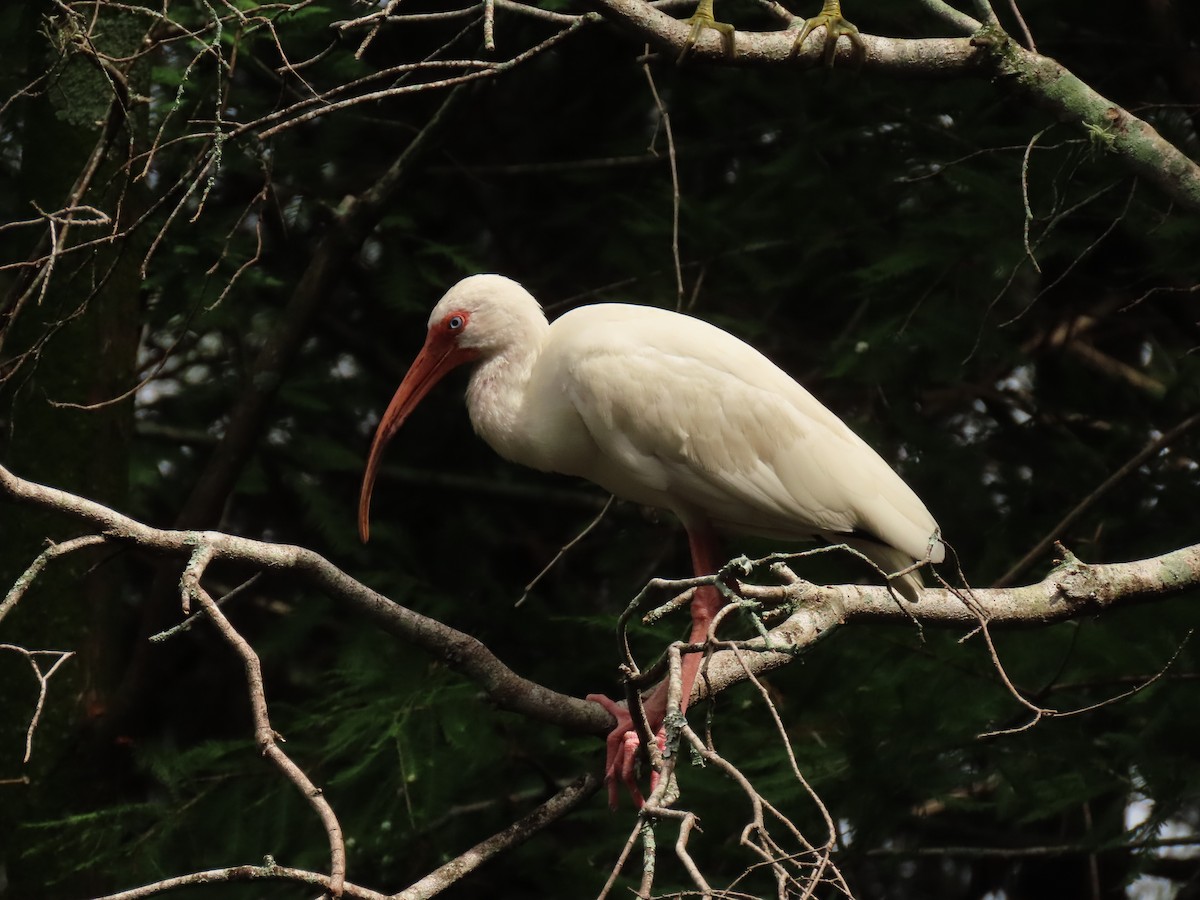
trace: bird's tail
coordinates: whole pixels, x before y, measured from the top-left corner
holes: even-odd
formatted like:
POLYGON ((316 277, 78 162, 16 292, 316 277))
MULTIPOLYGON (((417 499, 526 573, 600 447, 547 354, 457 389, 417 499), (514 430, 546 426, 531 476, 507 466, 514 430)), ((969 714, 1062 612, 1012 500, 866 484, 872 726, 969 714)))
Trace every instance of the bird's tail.
MULTIPOLYGON (((914 559, 902 551, 892 547, 859 538, 840 536, 837 540, 862 553, 885 573, 891 574, 909 567, 914 563, 914 559)), ((920 590, 925 586, 919 569, 892 580, 891 585, 909 601, 917 602, 920 590)))

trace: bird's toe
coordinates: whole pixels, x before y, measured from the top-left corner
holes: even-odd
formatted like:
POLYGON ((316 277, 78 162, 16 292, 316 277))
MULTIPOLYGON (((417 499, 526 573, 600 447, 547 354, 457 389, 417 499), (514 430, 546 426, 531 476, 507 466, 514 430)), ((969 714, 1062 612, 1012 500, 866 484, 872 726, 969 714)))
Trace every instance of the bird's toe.
POLYGON ((809 36, 818 28, 824 27, 826 33, 823 49, 823 62, 826 67, 832 67, 839 39, 846 36, 851 45, 851 56, 853 63, 857 66, 862 64, 866 57, 866 45, 858 28, 841 15, 840 4, 827 2, 821 13, 804 21, 792 45, 792 54, 797 54, 809 36))

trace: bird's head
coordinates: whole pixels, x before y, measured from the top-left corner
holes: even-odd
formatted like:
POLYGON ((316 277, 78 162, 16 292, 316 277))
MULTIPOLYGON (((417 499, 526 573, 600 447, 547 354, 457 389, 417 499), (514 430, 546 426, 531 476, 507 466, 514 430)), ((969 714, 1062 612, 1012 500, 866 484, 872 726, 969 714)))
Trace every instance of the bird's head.
POLYGON ((530 331, 530 325, 545 328, 545 317, 536 300, 516 282, 499 275, 482 274, 468 277, 454 285, 435 306, 430 316, 425 343, 406 374, 380 421, 373 440, 361 489, 358 516, 360 538, 365 542, 369 539, 369 511, 371 495, 384 448, 419 403, 446 373, 462 364, 501 353, 530 331))
POLYGON ((439 332, 455 339, 456 345, 464 351, 474 351, 474 358, 491 356, 505 351, 515 344, 528 340, 529 336, 545 326, 545 316, 538 302, 518 283, 504 276, 492 274, 480 274, 467 277, 453 286, 434 307, 429 319, 427 344, 439 332))

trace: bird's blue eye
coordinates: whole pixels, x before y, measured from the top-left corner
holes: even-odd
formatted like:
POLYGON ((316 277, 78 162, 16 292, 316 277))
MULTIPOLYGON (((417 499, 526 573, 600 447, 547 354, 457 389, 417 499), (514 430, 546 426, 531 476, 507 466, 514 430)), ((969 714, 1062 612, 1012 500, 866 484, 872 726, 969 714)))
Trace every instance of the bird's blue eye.
POLYGON ((462 328, 465 323, 465 319, 462 316, 456 315, 450 318, 447 323, 450 330, 458 330, 462 328))

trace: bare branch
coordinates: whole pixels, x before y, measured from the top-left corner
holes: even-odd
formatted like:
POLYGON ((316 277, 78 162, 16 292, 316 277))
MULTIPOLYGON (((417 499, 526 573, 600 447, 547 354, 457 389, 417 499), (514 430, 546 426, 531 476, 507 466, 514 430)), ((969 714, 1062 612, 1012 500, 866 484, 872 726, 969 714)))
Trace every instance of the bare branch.
POLYGON ((1118 469, 1051 528, 1048 532, 1032 549, 997 580, 996 587, 1008 586, 1037 559, 1043 555, 1054 541, 1061 539, 1065 530, 1096 502, 1153 456, 1172 443, 1183 434, 1200 423, 1200 412, 1186 418, 1168 431, 1151 441, 1140 451, 1118 469))
POLYGON ((1200 836, 1109 842, 1099 847, 1080 843, 1039 845, 1022 847, 950 846, 900 847, 884 847, 867 849, 867 857, 883 857, 916 858, 920 857, 1011 860, 1089 855, 1105 850, 1124 851, 1178 847, 1194 847, 1200 844, 1200 836))
MULTIPOLYGON (((1116 156, 1128 169, 1189 209, 1200 209, 1200 167, 1144 121, 1103 96, 1055 60, 1022 47, 995 24, 990 5, 981 2, 980 9, 988 24, 968 38, 910 40, 861 35, 866 49, 863 72, 944 77, 988 77, 1053 113, 1059 120, 1087 132, 1097 144, 1116 156)), ((689 51, 689 59, 715 65, 814 67, 820 64, 823 48, 810 41, 797 53, 792 52, 794 33, 787 30, 767 33, 738 31, 734 36, 734 55, 728 56, 722 38, 712 31, 704 31, 689 51)), ((591 0, 605 16, 675 59, 688 47, 689 26, 638 0, 591 0)), ((850 62, 851 48, 844 43, 836 50, 840 61, 850 62)))
MULTIPOLYGON (((1071 555, 1038 583, 1022 587, 998 589, 972 589, 971 596, 991 627, 1032 627, 1094 615, 1119 606, 1164 599, 1200 586, 1200 543, 1144 560, 1123 563, 1088 565, 1071 555)), ((739 647, 756 651, 745 660, 756 675, 784 665, 843 625, 854 623, 902 623, 908 621, 885 587, 869 585, 818 586, 800 581, 777 588, 742 583, 741 590, 747 597, 773 603, 789 603, 797 610, 785 622, 768 632, 767 637, 739 643, 739 647)), ((946 589, 926 588, 916 603, 907 602, 907 611, 926 626, 977 627, 979 617, 946 589)), ((692 699, 718 693, 746 679, 739 662, 729 650, 715 652, 708 666, 708 686, 699 682, 692 699)))
MULTIPOLYGON (((615 722, 598 704, 563 695, 514 674, 480 641, 397 604, 366 587, 311 550, 217 533, 155 529, 82 497, 20 479, 0 465, 0 496, 69 513, 90 523, 110 539, 171 556, 190 556, 200 541, 211 547, 214 558, 249 563, 271 570, 295 572, 334 598, 350 605, 388 631, 423 648, 480 685, 499 707, 580 732, 605 733, 615 722)), ((1097 614, 1113 607, 1168 598, 1200 585, 1200 545, 1192 545, 1149 559, 1124 563, 1088 565, 1071 556, 1039 583, 1017 588, 972 589, 972 599, 991 627, 1044 625, 1097 614)), ((901 609, 887 586, 861 585, 820 586, 798 581, 780 586, 739 585, 743 596, 797 610, 764 637, 738 643, 737 647, 755 652, 746 658, 747 670, 757 674, 785 665, 840 626, 849 623, 907 623, 974 628, 979 617, 949 590, 928 588, 901 609)), ((730 649, 714 653, 692 699, 720 692, 746 679, 746 671, 730 649)), ((714 577, 678 581, 654 580, 653 589, 678 591, 714 581, 714 577)), ((781 557, 773 556, 750 564, 755 567, 773 565, 781 557)), ((630 616, 640 601, 635 600, 622 618, 630 616)))
POLYGON ((522 594, 514 604, 514 608, 519 607, 524 603, 533 589, 541 580, 564 556, 568 552, 590 533, 601 521, 608 512, 616 497, 611 494, 602 508, 588 524, 566 544, 562 546, 551 560, 525 587, 522 594))
POLYGON ((598 791, 601 781, 596 775, 590 773, 578 778, 531 812, 500 832, 481 842, 404 890, 394 895, 391 900, 425 900, 440 893, 493 857, 522 843, 578 807, 598 791))
MULTIPOLYGON (((671 122, 670 114, 660 95, 649 64, 643 62, 642 69, 657 111, 657 124, 661 124, 667 143, 667 156, 671 175, 672 193, 672 235, 671 244, 676 286, 676 310, 682 309, 684 290, 680 252, 680 231, 679 227, 681 196, 676 149, 671 122)), ((652 153, 657 153, 652 143, 648 150, 652 153)))
POLYGON ((281 737, 270 724, 260 662, 253 648, 233 627, 201 583, 204 571, 216 554, 212 545, 202 540, 197 543, 189 561, 183 571, 180 581, 185 613, 189 608, 191 600, 199 603, 225 639, 243 660, 250 703, 255 726, 255 742, 262 755, 268 758, 307 799, 325 828, 329 840, 331 856, 329 893, 336 899, 341 896, 345 882, 346 852, 341 827, 331 807, 321 791, 277 744, 281 737))
MULTIPOLYGON (((277 865, 269 856, 263 866, 239 866, 193 873, 163 880, 137 888, 97 898, 95 900, 141 900, 183 887, 197 885, 262 881, 284 881, 293 882, 327 890, 331 887, 331 879, 324 874, 277 865)), ((387 900, 387 895, 348 883, 344 887, 342 896, 358 900, 387 900)))
POLYGON ((80 549, 103 544, 106 539, 99 535, 87 535, 52 545, 40 554, 14 583, 0 604, 0 622, 12 610, 44 568, 54 559, 80 549))
POLYGON ((292 572, 332 597, 355 609, 387 631, 426 650, 453 669, 478 682, 497 706, 581 733, 603 733, 612 728, 612 718, 596 704, 564 695, 515 674, 477 639, 399 605, 357 581, 313 551, 299 547, 258 541, 220 533, 157 529, 120 514, 103 505, 69 493, 20 479, 0 464, 0 496, 68 513, 94 525, 106 538, 151 552, 188 559, 200 543, 209 548, 214 559, 247 563, 274 572, 292 572))
POLYGON ((1037 49, 1031 32, 1017 4, 1016 0, 1009 0, 1010 8, 1020 27, 1022 35, 1025 39, 1025 46, 1031 51, 1036 53, 1037 49))
POLYGON ((32 742, 47 696, 49 680, 65 661, 75 655, 75 651, 43 650, 31 650, 11 644, 0 644, 0 649, 18 653, 24 656, 31 665, 39 686, 39 694, 26 734, 25 750, 23 762, 28 763, 32 757, 32 742), (43 673, 36 657, 43 656, 57 656, 57 658, 49 669, 43 673))
POLYGON ((942 0, 921 0, 924 6, 943 21, 965 34, 970 34, 982 27, 980 21, 954 8, 942 0))
MULTIPOLYGON (((246 132, 257 132, 259 138, 264 140, 284 130, 355 105, 420 92, 455 87, 485 78, 494 77, 510 70, 544 53, 575 33, 583 26, 593 20, 584 17, 575 20, 558 32, 540 43, 508 60, 498 63, 469 63, 474 70, 464 74, 451 76, 437 81, 391 87, 335 101, 328 100, 324 96, 305 101, 295 106, 314 106, 306 112, 288 116, 295 111, 295 107, 282 110, 242 126, 232 133, 234 137, 246 132), (260 131, 262 125, 281 119, 278 123, 260 131)), ((416 64, 426 68, 436 64, 416 64)))

